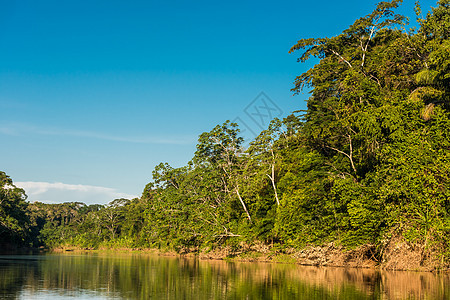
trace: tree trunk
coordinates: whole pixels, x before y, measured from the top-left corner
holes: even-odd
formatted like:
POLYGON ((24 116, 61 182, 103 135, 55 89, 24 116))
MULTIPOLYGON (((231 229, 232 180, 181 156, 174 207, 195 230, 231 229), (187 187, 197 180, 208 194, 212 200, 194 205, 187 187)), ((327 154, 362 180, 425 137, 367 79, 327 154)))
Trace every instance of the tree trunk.
POLYGON ((268 176, 271 181, 273 188, 276 201, 278 206, 280 205, 280 202, 278 196, 276 187, 275 183, 274 164, 272 164, 271 169, 272 169, 271 176, 268 175, 268 176))
POLYGON ((250 222, 251 224, 252 222, 251 217, 243 200, 242 197, 241 198, 237 185, 235 188, 235 191, 244 209, 244 211, 245 211, 250 222))

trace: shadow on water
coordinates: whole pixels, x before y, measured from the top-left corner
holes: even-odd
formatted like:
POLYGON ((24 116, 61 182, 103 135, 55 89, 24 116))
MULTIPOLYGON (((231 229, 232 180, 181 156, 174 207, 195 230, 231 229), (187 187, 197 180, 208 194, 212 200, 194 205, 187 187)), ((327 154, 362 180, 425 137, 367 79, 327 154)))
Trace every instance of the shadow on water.
POLYGON ((121 254, 112 254, 108 255, 92 254, 69 255, 65 254, 53 255, 0 255, 0 299, 64 299, 68 298, 87 299, 450 299, 450 280, 448 274, 419 273, 411 272, 388 272, 365 269, 307 267, 292 265, 252 263, 237 263, 221 261, 203 261, 173 257, 161 257, 153 255, 121 254))

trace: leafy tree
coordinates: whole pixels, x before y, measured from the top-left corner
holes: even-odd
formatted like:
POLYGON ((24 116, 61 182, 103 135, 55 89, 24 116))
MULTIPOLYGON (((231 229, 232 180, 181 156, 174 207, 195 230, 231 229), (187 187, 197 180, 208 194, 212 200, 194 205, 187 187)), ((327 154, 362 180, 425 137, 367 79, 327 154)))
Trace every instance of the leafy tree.
POLYGON ((112 201, 102 209, 99 211, 103 226, 106 227, 109 232, 109 235, 112 240, 114 240, 116 236, 120 231, 121 226, 125 219, 125 215, 127 208, 128 203, 129 204, 130 200, 122 198, 116 199, 112 201))
POLYGON ((7 243, 11 245, 23 244, 27 238, 30 222, 27 212, 28 205, 25 201, 27 197, 24 190, 15 186, 11 178, 4 172, 0 171, 0 243, 7 243))
MULTIPOLYGON (((358 20, 340 35, 332 38, 302 39, 290 51, 303 51, 298 61, 304 61, 313 56, 320 58, 319 64, 297 77, 293 91, 297 94, 305 85, 312 88, 302 132, 306 146, 319 154, 323 160, 321 165, 331 176, 320 184, 324 192, 323 197, 319 202, 323 208, 333 207, 332 211, 325 209, 319 216, 326 219, 338 212, 340 217, 335 227, 342 240, 351 245, 366 243, 376 243, 386 233, 402 227, 398 232, 405 235, 418 226, 420 232, 427 232, 430 224, 443 224, 448 212, 444 187, 447 181, 446 171, 448 151, 448 66, 449 58, 448 53, 449 1, 438 1, 438 7, 423 20, 419 20, 421 27, 417 33, 407 33, 402 30, 405 18, 393 13, 401 1, 380 2, 372 14, 358 20), (433 161, 440 162, 438 169, 428 167, 433 161), (417 220, 427 220, 426 224, 412 221, 417 220), (411 181, 411 174, 416 174, 416 180, 411 181), (424 185, 432 189, 424 189, 424 185)), ((444 225, 440 225, 440 241, 445 234, 444 225)), ((322 221, 322 228, 331 225, 322 221)), ((306 195, 306 201, 313 200, 306 195)), ((438 241, 436 233, 433 241, 438 241)))
POLYGON ((193 161, 197 165, 203 165, 220 172, 222 182, 225 193, 229 196, 234 195, 238 198, 244 212, 251 223, 252 221, 249 211, 240 192, 240 184, 235 172, 239 172, 240 163, 242 159, 243 147, 242 149, 243 138, 238 135, 239 133, 238 125, 227 120, 223 125, 217 125, 213 130, 201 134, 199 140, 193 161))

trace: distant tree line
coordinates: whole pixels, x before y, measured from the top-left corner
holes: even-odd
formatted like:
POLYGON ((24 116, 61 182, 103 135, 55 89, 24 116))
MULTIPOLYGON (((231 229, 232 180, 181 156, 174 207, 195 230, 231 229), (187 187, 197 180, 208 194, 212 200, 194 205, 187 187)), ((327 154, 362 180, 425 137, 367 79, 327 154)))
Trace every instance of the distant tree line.
POLYGON ((175 168, 166 163, 158 164, 153 172, 153 181, 146 186, 141 197, 133 200, 118 199, 105 206, 79 203, 49 204, 25 202, 25 191, 14 187, 10 178, 1 172, 0 240, 50 246, 72 245, 86 248, 109 247, 147 247, 192 251, 208 247, 234 246, 259 242, 273 245, 279 249, 334 242, 349 247, 371 245, 380 259, 383 255, 383 249, 393 238, 402 238, 421 251, 425 256, 437 253, 447 260, 450 254, 450 0, 442 0, 422 19, 419 5, 415 6, 419 28, 406 30, 406 18, 394 13, 401 1, 379 2, 373 13, 359 19, 339 35, 331 38, 300 39, 289 51, 298 54, 300 63, 315 57, 317 65, 295 78, 294 94, 310 87, 307 110, 295 112, 282 120, 274 119, 245 150, 238 125, 227 121, 200 135, 194 156, 186 166, 175 168))

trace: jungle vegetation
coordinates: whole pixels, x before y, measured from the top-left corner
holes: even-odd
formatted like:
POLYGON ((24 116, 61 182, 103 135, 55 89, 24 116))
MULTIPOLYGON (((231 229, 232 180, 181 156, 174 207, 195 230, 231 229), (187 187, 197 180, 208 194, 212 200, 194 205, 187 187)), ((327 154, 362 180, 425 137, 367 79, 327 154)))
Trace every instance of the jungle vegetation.
POLYGON ((402 1, 394 0, 380 3, 372 13, 359 19, 339 35, 331 38, 302 38, 289 50, 302 62, 313 59, 318 64, 296 77, 292 91, 295 95, 305 89, 310 91, 306 111, 297 111, 282 120, 276 118, 245 150, 238 125, 227 121, 200 135, 194 157, 184 166, 175 168, 166 163, 157 164, 153 172, 153 179, 144 189, 141 197, 134 199, 117 199, 106 205, 88 205, 80 203, 47 204, 26 202, 25 191, 15 187, 12 181, 4 172, 0 172, 0 242, 52 247, 71 245, 84 248, 115 247, 174 249, 178 251, 259 242, 283 249, 335 242, 350 248, 371 244, 381 258, 385 246, 393 237, 401 237, 425 253, 432 251, 439 254, 448 261, 450 252, 450 0, 440 0, 430 12, 423 16, 419 4, 416 5, 418 28, 409 28, 406 18, 394 12, 402 1))

